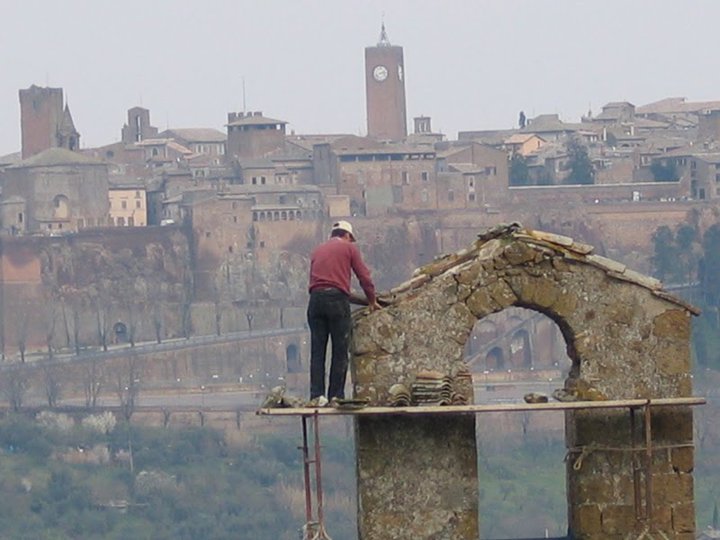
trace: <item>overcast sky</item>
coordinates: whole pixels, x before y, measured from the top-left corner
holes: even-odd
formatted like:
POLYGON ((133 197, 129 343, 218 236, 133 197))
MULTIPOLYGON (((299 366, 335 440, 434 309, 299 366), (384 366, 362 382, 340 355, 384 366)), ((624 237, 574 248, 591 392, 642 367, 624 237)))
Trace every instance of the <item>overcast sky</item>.
POLYGON ((0 156, 20 149, 18 89, 35 85, 64 88, 84 148, 118 141, 128 108, 138 105, 151 109, 151 122, 158 127, 223 127, 228 111, 243 111, 243 78, 247 110, 261 110, 267 116, 286 120, 297 133, 364 133, 365 125, 363 47, 377 43, 383 16, 391 43, 404 46, 408 116, 431 115, 434 129, 455 138, 459 130, 513 128, 521 109, 530 117, 543 113, 559 113, 564 121, 575 121, 591 107, 595 113, 608 101, 627 100, 639 105, 670 96, 684 96, 691 100, 719 99, 720 2, 713 0, 545 0, 440 0, 253 0, 62 0, 4 0, 0 5, 0 156))

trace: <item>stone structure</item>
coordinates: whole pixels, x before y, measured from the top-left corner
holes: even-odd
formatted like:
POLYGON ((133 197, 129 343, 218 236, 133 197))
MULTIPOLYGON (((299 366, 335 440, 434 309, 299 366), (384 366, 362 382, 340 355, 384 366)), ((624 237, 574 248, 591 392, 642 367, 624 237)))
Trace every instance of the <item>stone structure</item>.
POLYGON ((265 117, 260 111, 250 112, 228 113, 227 134, 227 156, 228 160, 237 159, 248 159, 259 158, 282 148, 285 140, 287 122, 265 117))
POLYGON ((131 108, 127 111, 128 119, 126 124, 122 127, 121 134, 121 139, 124 144, 131 144, 140 142, 147 139, 152 139, 158 136, 158 128, 152 126, 150 122, 150 110, 139 106, 131 108))
POLYGON ((2 197, 0 201, 0 217, 3 231, 13 234, 38 233, 53 235, 74 232, 85 227, 104 226, 108 221, 108 186, 109 178, 107 164, 63 148, 49 148, 6 169, 2 186, 2 197))
POLYGON ((366 47, 365 52, 365 69, 368 136, 398 141, 404 139, 407 134, 406 100, 405 93, 403 47, 393 46, 389 41, 383 23, 379 41, 376 46, 366 47))
POLYGON ((19 95, 21 110, 22 158, 25 159, 51 148, 63 148, 73 151, 79 150, 80 135, 76 129, 68 106, 64 102, 62 88, 40 87, 33 85, 29 88, 20 90, 19 95))
MULTIPOLYGON (((421 267, 410 281, 390 292, 390 307, 373 313, 357 313, 353 347, 353 376, 355 397, 369 398, 373 404, 387 404, 389 388, 396 383, 412 384, 420 370, 436 370, 452 376, 464 369, 463 349, 476 321, 514 305, 538 311, 553 319, 562 331, 573 366, 564 386, 569 393, 590 390, 606 399, 689 397, 692 391, 690 373, 690 317, 695 309, 663 291, 660 282, 628 269, 624 265, 592 253, 593 248, 563 236, 533 231, 513 225, 487 230, 468 248, 421 267)), ((633 449, 644 433, 643 418, 632 419, 626 409, 566 412, 566 441, 569 455, 567 471, 569 532, 573 538, 589 540, 616 540, 635 538, 650 530, 652 537, 689 540, 694 532, 692 413, 686 406, 652 409, 653 447, 651 494, 646 491, 646 471, 637 471, 639 456, 633 449)), ((357 417, 359 534, 362 540, 378 538, 470 540, 478 538, 478 496, 474 418, 468 415, 450 416, 425 415, 419 419, 397 416, 357 417)))

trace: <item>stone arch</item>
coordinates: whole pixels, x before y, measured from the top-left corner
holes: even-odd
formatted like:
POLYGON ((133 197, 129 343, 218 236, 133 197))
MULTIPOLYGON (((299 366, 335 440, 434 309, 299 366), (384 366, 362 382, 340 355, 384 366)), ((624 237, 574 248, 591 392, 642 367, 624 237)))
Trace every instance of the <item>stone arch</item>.
POLYGON ((506 369, 505 359, 505 355, 501 347, 496 346, 491 349, 487 354, 485 358, 484 366, 478 366, 482 369, 490 371, 502 370, 506 369))
MULTIPOLYGON (((357 311, 353 336, 353 372, 354 394, 380 406, 387 403, 389 387, 397 383, 411 384, 420 370, 435 370, 452 377, 468 368, 463 363, 464 346, 476 322, 513 306, 538 311, 554 321, 563 335, 572 367, 565 383, 566 391, 578 394, 592 388, 594 395, 612 399, 690 397, 690 316, 698 312, 691 306, 663 291, 659 281, 628 269, 622 264, 594 254, 592 247, 565 237, 510 225, 485 231, 469 248, 444 257, 417 270, 414 277, 384 296, 390 307, 373 312, 357 311)), ((474 418, 465 416, 427 415, 419 417, 357 418, 358 504, 364 510, 359 524, 360 538, 477 538, 477 475, 474 418), (454 488, 456 505, 450 507, 433 484, 438 473, 454 488), (396 471, 386 467, 380 475, 362 474, 394 460, 403 465, 396 471), (394 531, 380 530, 392 508, 394 531), (421 529, 409 519, 425 513, 429 516, 421 529), (429 470, 408 482, 408 469, 429 470), (376 496, 384 492, 391 501, 376 496), (392 496, 401 491, 402 501, 392 496)), ((585 457, 582 468, 568 467, 568 527, 575 536, 593 540, 631 532, 641 525, 631 520, 617 531, 593 530, 594 524, 614 521, 610 516, 626 512, 632 501, 621 500, 606 490, 589 488, 603 482, 609 474, 632 486, 632 475, 624 455, 597 452, 585 457)), ((589 446, 618 446, 632 426, 626 411, 588 410, 567 414, 566 446, 571 454, 589 446)), ((684 445, 692 443, 692 414, 688 407, 669 407, 652 412, 653 423, 666 426, 661 442, 684 445)), ((663 473, 662 484, 670 486, 658 515, 671 516, 675 505, 692 505, 692 491, 682 487, 692 484, 691 466, 676 474, 663 473)), ((659 470, 674 471, 670 455, 656 455, 659 470)), ((654 525, 676 537, 671 519, 654 525)))
POLYGON ((530 369, 532 366, 532 353, 529 332, 524 328, 520 328, 514 332, 510 339, 509 364, 512 369, 530 369))

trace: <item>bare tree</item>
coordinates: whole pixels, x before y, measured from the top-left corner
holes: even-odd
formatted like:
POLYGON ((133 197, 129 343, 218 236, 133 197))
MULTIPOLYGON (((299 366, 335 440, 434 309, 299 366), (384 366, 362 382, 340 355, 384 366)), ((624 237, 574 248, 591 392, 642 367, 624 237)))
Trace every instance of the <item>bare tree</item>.
POLYGON ((138 359, 135 354, 131 354, 115 371, 115 388, 122 414, 126 421, 130 420, 137 404, 140 389, 139 385, 141 372, 138 359))
POLYGON ((153 303, 153 326, 155 334, 156 341, 157 345, 162 343, 162 335, 163 321, 162 304, 158 298, 153 303))
POLYGON ((79 307, 74 305, 72 308, 73 332, 73 340, 75 352, 76 355, 79 356, 81 347, 80 342, 80 312, 79 307))
POLYGON ((194 285, 193 284, 192 273, 189 269, 185 268, 183 272, 182 281, 182 333, 186 340, 190 338, 192 330, 192 314, 193 292, 194 285))
POLYGON ((50 408, 55 408, 57 405, 61 396, 62 388, 63 368, 61 365, 55 364, 52 361, 48 360, 47 361, 43 361, 41 365, 42 369, 44 389, 49 409, 50 408))
POLYGON ((111 328, 111 320, 108 305, 103 298, 96 298, 94 303, 95 305, 95 312, 96 318, 98 339, 103 351, 107 352, 108 348, 108 339, 111 328))
POLYGON ((24 306, 19 310, 17 320, 16 334, 18 351, 20 355, 20 359, 22 363, 25 363, 26 357, 25 359, 26 354, 28 335, 29 334, 28 327, 29 317, 28 312, 24 306))
POLYGON ((55 337, 56 321, 56 311, 54 305, 48 307, 46 314, 46 343, 48 355, 48 360, 52 362, 54 355, 54 351, 53 342, 55 337))
POLYGON ((86 407, 92 409, 96 407, 98 398, 104 381, 102 372, 97 358, 94 354, 87 363, 83 367, 82 380, 86 407))
POLYGON ((217 336, 221 336, 222 332, 222 327, 223 307, 221 287, 216 282, 213 288, 214 315, 215 315, 215 330, 217 336))
POLYGON ((25 396, 28 386, 27 378, 21 369, 10 369, 5 372, 1 380, 0 388, 4 396, 7 400, 12 410, 16 412, 22 408, 25 396))
POLYGON ((136 320, 135 308, 132 301, 128 301, 126 306, 127 308, 128 316, 127 333, 128 341, 131 347, 135 346, 136 320))

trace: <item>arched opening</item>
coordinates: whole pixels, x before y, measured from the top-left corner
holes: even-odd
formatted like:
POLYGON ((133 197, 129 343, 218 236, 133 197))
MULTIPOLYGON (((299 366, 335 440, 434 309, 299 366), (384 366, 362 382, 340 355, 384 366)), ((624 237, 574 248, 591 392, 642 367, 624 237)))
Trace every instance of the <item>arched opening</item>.
POLYGON ((54 218, 59 219, 65 219, 69 218, 70 213, 69 204, 69 200, 67 196, 61 194, 54 197, 53 202, 53 214, 54 218))
POLYGON ((490 372, 500 371, 505 369, 505 360, 503 350, 499 347, 494 347, 488 351, 485 357, 485 361, 484 368, 482 371, 483 373, 490 372))
POLYGON ((286 349, 286 353, 287 373, 297 373, 302 372, 302 367, 300 359, 299 350, 296 344, 289 344, 286 349))
POLYGON ((115 343, 126 343, 128 340, 128 336, 127 327, 124 322, 120 322, 115 323, 113 327, 113 331, 115 338, 115 343))
MULTIPOLYGON (((481 538, 519 538, 564 537, 568 525, 565 478, 565 429, 563 416, 547 412, 479 414, 476 419, 478 457, 479 497, 481 538), (522 508, 523 520, 517 519, 517 508, 522 508)), ((532 393, 545 394, 551 401, 553 389, 562 388, 572 365, 567 353, 565 341, 558 325, 547 316, 532 309, 509 307, 478 320, 467 338, 464 357, 473 374, 475 404, 522 403, 525 395, 532 393)))

